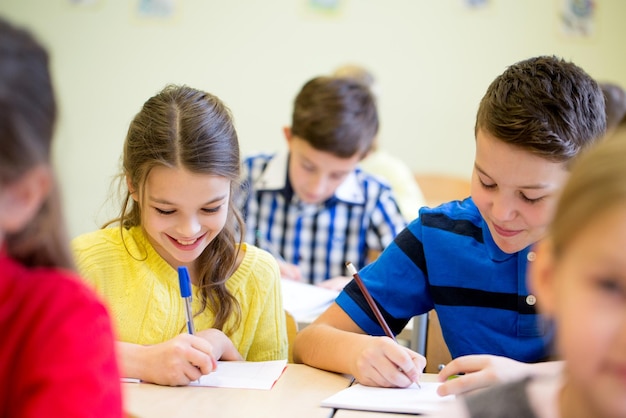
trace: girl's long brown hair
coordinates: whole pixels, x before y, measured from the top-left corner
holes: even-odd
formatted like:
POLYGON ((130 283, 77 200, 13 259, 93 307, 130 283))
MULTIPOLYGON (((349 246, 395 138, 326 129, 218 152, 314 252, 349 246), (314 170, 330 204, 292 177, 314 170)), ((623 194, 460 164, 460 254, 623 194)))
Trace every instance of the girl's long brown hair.
POLYGON ((199 285, 203 312, 208 307, 215 315, 214 328, 223 329, 230 316, 235 314, 235 328, 240 320, 240 307, 237 300, 226 288, 226 282, 235 270, 238 251, 236 243, 242 241, 244 226, 242 218, 234 203, 234 194, 240 190, 240 158, 238 140, 230 111, 216 96, 185 86, 170 85, 148 100, 130 124, 124 147, 123 158, 123 173, 120 177, 120 185, 126 189, 120 216, 104 226, 119 222, 120 228, 128 228, 141 225, 141 206, 134 201, 125 185, 125 179, 130 182, 132 188, 138 192, 141 201, 146 180, 152 168, 159 166, 182 168, 194 173, 206 174, 224 177, 230 180, 230 198, 225 226, 198 258, 199 285))

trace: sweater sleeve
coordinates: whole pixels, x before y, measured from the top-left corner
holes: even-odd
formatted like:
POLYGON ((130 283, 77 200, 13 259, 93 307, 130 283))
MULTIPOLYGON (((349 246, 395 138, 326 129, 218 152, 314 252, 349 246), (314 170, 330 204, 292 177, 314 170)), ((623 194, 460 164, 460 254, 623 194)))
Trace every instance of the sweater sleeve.
POLYGON ((282 359, 286 359, 288 352, 285 316, 283 308, 279 268, 274 258, 266 252, 248 245, 248 250, 257 253, 256 258, 249 283, 254 283, 257 288, 255 292, 257 296, 262 295, 249 307, 250 311, 242 326, 247 327, 253 336, 247 353, 246 360, 253 361, 262 361, 282 359))

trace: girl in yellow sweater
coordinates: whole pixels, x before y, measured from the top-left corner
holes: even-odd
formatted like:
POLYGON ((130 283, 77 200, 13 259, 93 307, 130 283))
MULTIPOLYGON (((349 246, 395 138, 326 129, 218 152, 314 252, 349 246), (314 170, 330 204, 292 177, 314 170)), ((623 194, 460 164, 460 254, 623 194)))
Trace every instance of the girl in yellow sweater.
POLYGON ((124 375, 163 385, 184 385, 215 369, 217 360, 243 360, 257 361, 287 358, 287 344, 278 265, 271 255, 242 241, 243 222, 233 202, 234 194, 239 190, 240 162, 238 141, 230 112, 218 98, 208 93, 184 86, 168 86, 147 101, 130 125, 124 147, 121 186, 125 193, 120 216, 106 224, 104 228, 75 238, 72 244, 79 270, 107 302, 114 317, 118 339, 118 350, 124 375), (194 336, 187 334, 183 300, 180 293, 176 270, 180 265, 188 267, 193 287, 194 336))

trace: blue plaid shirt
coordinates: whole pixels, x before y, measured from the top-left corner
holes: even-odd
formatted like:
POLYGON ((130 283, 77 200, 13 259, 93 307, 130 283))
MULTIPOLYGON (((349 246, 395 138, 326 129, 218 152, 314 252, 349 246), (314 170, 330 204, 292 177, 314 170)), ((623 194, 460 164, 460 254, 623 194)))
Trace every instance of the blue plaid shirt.
POLYGON ((243 191, 240 207, 246 222, 246 242, 253 243, 288 262, 298 265, 304 278, 311 283, 318 283, 329 278, 348 275, 344 263, 349 260, 359 269, 365 265, 370 251, 382 251, 406 225, 390 188, 387 184, 357 168, 336 190, 334 196, 320 204, 308 204, 301 201, 294 192, 288 178, 288 153, 272 154, 261 154, 248 157, 244 161, 244 172, 243 191))

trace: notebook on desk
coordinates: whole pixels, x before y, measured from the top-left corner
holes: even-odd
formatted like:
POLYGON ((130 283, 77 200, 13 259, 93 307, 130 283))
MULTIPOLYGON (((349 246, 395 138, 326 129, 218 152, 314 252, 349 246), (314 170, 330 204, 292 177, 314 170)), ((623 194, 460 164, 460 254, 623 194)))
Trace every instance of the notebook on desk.
POLYGON ((298 322, 306 320, 314 319, 328 308, 339 294, 339 292, 324 288, 283 278, 281 280, 282 284, 283 302, 284 309, 291 313, 298 322))
POLYGON ((277 360, 275 361, 247 362, 248 361, 218 361, 216 370, 209 374, 201 376, 199 380, 190 383, 189 386, 202 386, 232 388, 259 389, 269 390, 281 376, 287 364, 287 360, 277 360))
POLYGON ((372 387, 356 384, 345 389, 323 400, 321 406, 331 408, 383 412, 418 414, 425 414, 434 412, 441 408, 445 403, 454 399, 453 395, 442 397, 435 392, 440 383, 430 382, 420 382, 421 388, 414 384, 407 388, 388 388, 372 387))

